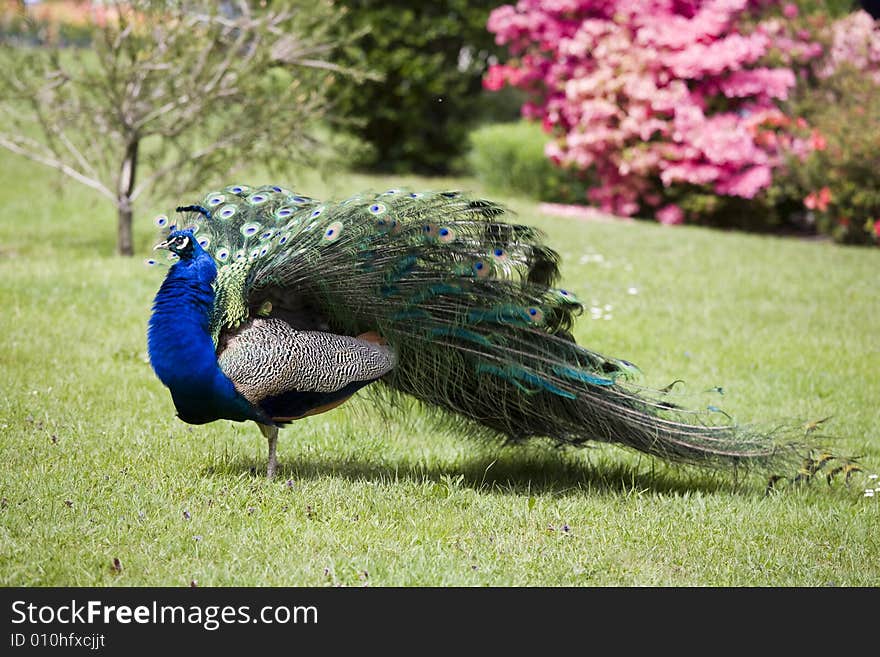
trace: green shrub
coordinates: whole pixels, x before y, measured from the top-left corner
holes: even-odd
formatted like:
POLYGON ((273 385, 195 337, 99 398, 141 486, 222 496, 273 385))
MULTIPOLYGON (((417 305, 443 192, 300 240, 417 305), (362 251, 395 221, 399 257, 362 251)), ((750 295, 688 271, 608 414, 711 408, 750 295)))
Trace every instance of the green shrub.
POLYGON ((664 201, 677 204, 686 214, 688 223, 723 229, 729 229, 760 233, 810 234, 816 231, 804 222, 804 209, 799 192, 792 189, 790 184, 786 184, 787 172, 779 168, 770 187, 751 199, 734 196, 722 196, 696 186, 683 186, 674 193, 665 194, 664 201))
POLYGON ((499 50, 486 28, 489 12, 498 4, 497 0, 441 0, 417 4, 401 0, 344 0, 333 28, 344 34, 361 33, 360 37, 335 52, 334 61, 341 66, 370 71, 382 78, 356 83, 348 79, 338 79, 330 91, 338 113, 349 119, 349 125, 343 127, 369 145, 353 163, 357 167, 396 173, 414 172, 428 174, 448 174, 466 151, 468 130, 482 121, 506 114, 509 119, 518 115, 519 98, 502 107, 482 89, 482 80, 489 58, 499 50))
POLYGON ((578 173, 554 165, 544 153, 544 146, 550 138, 537 123, 524 121, 488 125, 473 131, 470 135, 471 149, 468 158, 468 164, 471 171, 485 186, 500 192, 514 193, 543 201, 569 203, 587 203, 586 195, 587 183, 578 173))
POLYGON ((819 232, 829 235, 838 242, 854 244, 875 244, 880 242, 880 86, 871 74, 844 67, 832 77, 822 81, 799 100, 799 111, 816 131, 816 138, 822 141, 820 149, 814 150, 804 163, 792 162, 793 181, 808 208, 807 217, 819 232))

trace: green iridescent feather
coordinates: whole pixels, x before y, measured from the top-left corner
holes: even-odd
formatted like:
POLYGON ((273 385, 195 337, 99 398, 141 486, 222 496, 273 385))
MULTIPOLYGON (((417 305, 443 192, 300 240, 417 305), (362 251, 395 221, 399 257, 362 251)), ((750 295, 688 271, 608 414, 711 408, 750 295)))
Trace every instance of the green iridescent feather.
POLYGON ((625 361, 607 357, 576 344, 569 332, 582 306, 571 292, 557 288, 558 257, 535 228, 510 222, 502 206, 454 192, 416 193, 398 189, 325 204, 282 187, 234 185, 207 194, 188 211, 162 225, 196 229, 196 238, 217 261, 216 300, 211 317, 211 332, 217 345, 251 317, 275 317, 298 329, 353 335, 377 331, 397 353, 397 366, 380 380, 387 392, 408 394, 479 434, 502 435, 513 441, 542 436, 575 446, 592 441, 613 442, 674 462, 703 465, 752 464, 774 465, 803 457, 803 448, 790 439, 789 431, 756 431, 732 424, 724 413, 677 408, 661 391, 646 390, 635 382, 636 367, 625 361))

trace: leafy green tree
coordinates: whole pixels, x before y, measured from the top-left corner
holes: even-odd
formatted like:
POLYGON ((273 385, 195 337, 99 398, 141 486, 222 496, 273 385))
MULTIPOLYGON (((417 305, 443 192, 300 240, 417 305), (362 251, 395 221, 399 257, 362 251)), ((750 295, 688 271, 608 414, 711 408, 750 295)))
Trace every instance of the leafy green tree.
POLYGON ((332 95, 340 113, 351 119, 349 130, 368 144, 370 153, 358 163, 382 171, 401 172, 446 173, 454 160, 468 149, 468 131, 478 121, 492 114, 508 120, 517 116, 519 103, 482 93, 481 80, 490 59, 497 51, 491 34, 485 29, 489 13, 498 0, 441 0, 416 4, 401 0, 345 0, 346 11, 339 15, 336 26, 345 33, 361 32, 361 36, 339 51, 337 61, 342 64, 376 72, 383 78, 358 84, 343 79, 333 87, 332 95))

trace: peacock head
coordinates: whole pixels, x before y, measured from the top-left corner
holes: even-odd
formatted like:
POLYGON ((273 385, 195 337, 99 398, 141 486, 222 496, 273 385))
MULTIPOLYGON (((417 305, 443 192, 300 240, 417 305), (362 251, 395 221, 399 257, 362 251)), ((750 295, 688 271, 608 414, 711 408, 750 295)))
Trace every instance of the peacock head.
POLYGON ((192 259, 196 254, 196 249, 198 245, 196 241, 192 230, 188 229, 184 230, 175 230, 169 233, 167 239, 155 245, 154 250, 161 249, 166 249, 177 255, 181 260, 192 259))

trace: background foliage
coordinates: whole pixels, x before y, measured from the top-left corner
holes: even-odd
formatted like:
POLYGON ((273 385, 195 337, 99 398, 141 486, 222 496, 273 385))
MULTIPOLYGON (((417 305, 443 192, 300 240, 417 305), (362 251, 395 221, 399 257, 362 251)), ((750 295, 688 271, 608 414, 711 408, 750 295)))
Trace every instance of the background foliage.
POLYGON ((480 121, 516 117, 518 109, 510 94, 498 99, 482 92, 481 81, 492 53, 500 52, 486 28, 486 20, 496 1, 442 0, 415 5, 402 0, 346 0, 333 22, 340 32, 362 35, 337 51, 338 63, 378 73, 382 78, 358 84, 339 80, 332 90, 337 112, 348 119, 348 130, 363 140, 369 147, 354 164, 384 172, 445 173, 457 167, 468 148, 468 131, 480 121))
POLYGON ((520 194, 543 201, 567 203, 583 203, 588 185, 582 172, 563 168, 554 164, 543 154, 547 136, 537 123, 525 121, 492 123, 473 130, 470 134, 470 150, 467 162, 471 171, 487 187, 497 192, 520 194))

